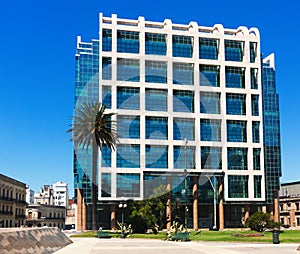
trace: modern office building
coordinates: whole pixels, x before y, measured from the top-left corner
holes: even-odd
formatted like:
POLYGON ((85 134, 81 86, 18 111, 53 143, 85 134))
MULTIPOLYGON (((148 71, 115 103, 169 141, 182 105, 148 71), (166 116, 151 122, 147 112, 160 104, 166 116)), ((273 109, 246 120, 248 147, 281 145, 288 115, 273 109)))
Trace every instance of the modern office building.
MULTIPOLYGON (((172 192, 168 204, 178 203, 182 209, 175 215, 172 211, 171 206, 167 207, 168 227, 174 216, 187 217, 187 226, 195 228, 216 226, 220 228, 242 226, 251 213, 258 210, 273 211, 273 191, 279 189, 280 165, 280 142, 278 97, 275 86, 274 61, 269 57, 262 63, 260 49, 260 34, 256 28, 240 27, 236 29, 228 29, 219 24, 212 27, 199 26, 195 21, 187 25, 173 24, 168 18, 163 22, 150 22, 141 17, 136 20, 121 19, 114 15, 105 18, 100 13, 99 30, 99 39, 84 43, 78 36, 76 59, 75 109, 85 101, 100 101, 107 106, 107 112, 114 112, 120 140, 115 153, 104 146, 100 155, 97 178, 98 192, 98 226, 113 227, 121 214, 117 206, 121 201, 130 199, 139 200, 147 198, 153 194, 153 190, 163 184, 172 192), (277 144, 270 143, 270 129, 263 127, 272 125, 276 119, 277 144), (279 160, 278 164, 274 165, 274 160, 279 160)), ((91 152, 79 149, 74 151, 74 183, 75 195, 84 227, 91 228, 91 177, 92 173, 91 152)))
POLYGON ((19 227, 25 225, 25 219, 26 197, 26 184, 2 174, 0 174, 0 227, 6 228, 11 227, 19 227))

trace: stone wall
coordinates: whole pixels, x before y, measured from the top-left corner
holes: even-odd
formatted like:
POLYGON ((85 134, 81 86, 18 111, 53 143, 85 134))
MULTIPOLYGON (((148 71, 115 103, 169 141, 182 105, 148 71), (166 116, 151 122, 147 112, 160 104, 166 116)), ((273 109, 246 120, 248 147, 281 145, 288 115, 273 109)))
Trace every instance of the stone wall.
POLYGON ((57 228, 8 228, 6 229, 0 229, 0 253, 7 254, 25 254, 29 253, 40 254, 47 254, 52 253, 58 250, 67 245, 71 244, 72 242, 66 235, 57 228))

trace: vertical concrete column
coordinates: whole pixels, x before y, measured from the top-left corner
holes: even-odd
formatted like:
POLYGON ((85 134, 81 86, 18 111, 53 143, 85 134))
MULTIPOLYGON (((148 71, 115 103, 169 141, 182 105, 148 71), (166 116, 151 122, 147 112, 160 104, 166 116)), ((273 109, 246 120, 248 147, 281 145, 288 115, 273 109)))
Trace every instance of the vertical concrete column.
POLYGON ((278 221, 279 215, 279 201, 278 194, 278 190, 274 190, 274 206, 273 211, 274 211, 273 215, 275 223, 276 222, 280 222, 278 221))
POLYGON ((77 231, 79 231, 83 230, 82 227, 82 189, 77 188, 77 231))
POLYGON ((290 226, 292 227, 296 226, 295 211, 296 208, 295 203, 291 203, 289 214, 290 216, 290 226))
POLYGON ((219 177, 218 181, 219 183, 219 196, 218 194, 219 198, 219 229, 222 230, 224 229, 224 213, 223 196, 223 181, 222 177, 219 177))
POLYGON ((84 201, 84 200, 83 198, 82 205, 82 230, 86 230, 87 229, 86 222, 87 221, 86 218, 86 210, 87 206, 84 201))
POLYGON ((169 176, 167 176, 167 190, 169 191, 167 200, 166 209, 166 215, 167 225, 167 229, 168 231, 171 227, 171 219, 172 221, 171 214, 171 197, 172 199, 171 194, 171 177, 169 176))
POLYGON ((197 176, 193 176, 193 222, 194 230, 198 230, 198 178, 197 176))
POLYGON ((250 208, 248 204, 245 204, 244 207, 245 213, 244 217, 245 223, 249 217, 250 209, 250 208))
POLYGON ((117 205, 113 204, 111 206, 111 228, 112 230, 116 230, 116 206, 117 205))

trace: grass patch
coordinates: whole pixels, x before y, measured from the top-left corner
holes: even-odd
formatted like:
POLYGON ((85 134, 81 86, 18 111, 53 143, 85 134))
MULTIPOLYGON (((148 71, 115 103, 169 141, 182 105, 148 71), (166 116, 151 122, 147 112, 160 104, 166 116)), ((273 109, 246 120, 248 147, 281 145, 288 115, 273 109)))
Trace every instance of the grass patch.
MULTIPOLYGON (((254 231, 233 231, 229 230, 221 231, 207 231, 190 231, 190 240, 195 241, 211 241, 234 242, 257 242, 272 243, 272 232, 264 232, 262 236, 245 236, 247 235, 254 235, 258 233, 254 231), (244 236, 234 236, 235 234, 244 235, 244 236)), ((286 230, 281 232, 279 235, 279 239, 281 243, 300 243, 300 230, 286 230)), ((159 239, 163 240, 166 236, 166 232, 160 232, 157 234, 131 234, 126 238, 154 239, 159 239)), ((91 231, 87 231, 82 233, 71 235, 71 237, 96 237, 96 232, 91 231)), ((120 237, 120 234, 111 232, 109 234, 112 238, 120 237)))

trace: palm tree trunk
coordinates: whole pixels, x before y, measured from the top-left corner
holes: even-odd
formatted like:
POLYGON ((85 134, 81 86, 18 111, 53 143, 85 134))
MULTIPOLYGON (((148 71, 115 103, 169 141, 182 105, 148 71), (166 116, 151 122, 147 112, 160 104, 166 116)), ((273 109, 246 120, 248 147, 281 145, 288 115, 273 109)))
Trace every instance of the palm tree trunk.
POLYGON ((97 187, 98 183, 97 182, 97 166, 98 152, 98 148, 95 142, 94 142, 92 150, 92 230, 95 231, 97 230, 97 187))

